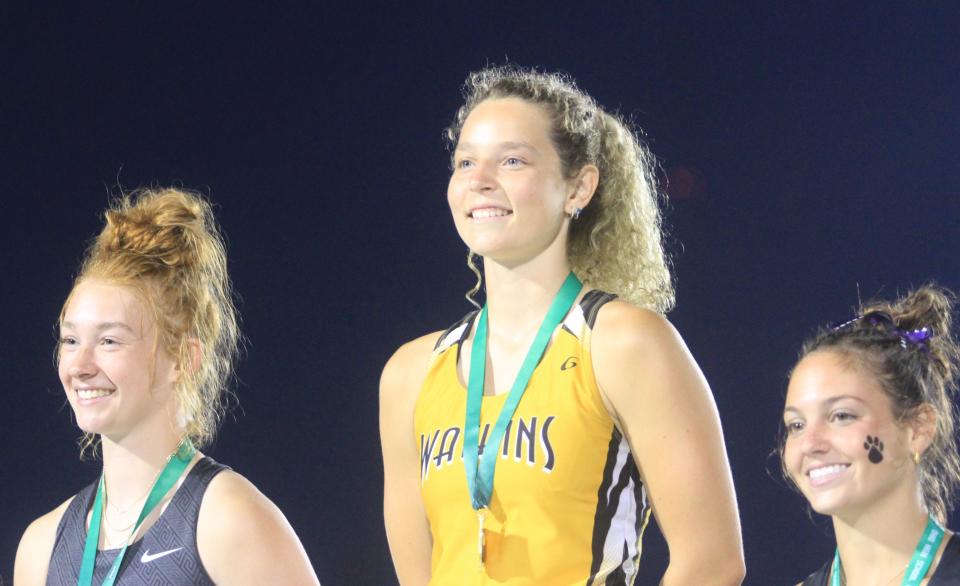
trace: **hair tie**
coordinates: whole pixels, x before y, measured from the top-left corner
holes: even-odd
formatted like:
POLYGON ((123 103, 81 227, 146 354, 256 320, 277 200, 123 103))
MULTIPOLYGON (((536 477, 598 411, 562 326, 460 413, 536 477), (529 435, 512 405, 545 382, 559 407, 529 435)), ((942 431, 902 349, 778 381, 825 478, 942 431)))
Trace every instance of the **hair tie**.
POLYGON ((851 327, 861 321, 866 321, 875 326, 880 326, 890 335, 899 338, 901 347, 907 348, 908 343, 928 353, 929 351, 928 345, 929 341, 934 335, 931 329, 926 326, 912 330, 903 330, 897 327, 889 313, 882 311, 870 311, 843 322, 831 325, 828 329, 835 332, 851 327))

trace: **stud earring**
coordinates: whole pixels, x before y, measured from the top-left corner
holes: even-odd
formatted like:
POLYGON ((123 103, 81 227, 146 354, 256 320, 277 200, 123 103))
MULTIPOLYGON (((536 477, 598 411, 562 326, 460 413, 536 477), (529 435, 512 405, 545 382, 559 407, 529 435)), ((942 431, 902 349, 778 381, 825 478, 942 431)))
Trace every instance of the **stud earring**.
POLYGON ((919 465, 920 463, 921 456, 919 452, 914 452, 913 456, 913 460, 916 465, 919 465))
POLYGON ((575 207, 571 215, 571 219, 573 220, 577 220, 580 216, 582 212, 582 208, 579 207, 575 207))

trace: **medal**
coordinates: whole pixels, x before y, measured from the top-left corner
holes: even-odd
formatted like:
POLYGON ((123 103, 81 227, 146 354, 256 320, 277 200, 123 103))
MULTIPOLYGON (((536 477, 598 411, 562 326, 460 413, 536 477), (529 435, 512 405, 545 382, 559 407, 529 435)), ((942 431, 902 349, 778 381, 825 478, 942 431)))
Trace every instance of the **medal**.
POLYGON ((464 435, 464 461, 469 492, 472 506, 478 513, 478 553, 482 569, 485 559, 484 516, 491 499, 497 455, 508 423, 512 418, 536 367, 542 357, 554 330, 562 321, 571 308, 582 287, 581 283, 574 273, 570 272, 553 301, 524 360, 503 406, 484 446, 484 452, 481 457, 479 441, 480 416, 484 387, 488 329, 486 304, 480 311, 471 353, 464 435))

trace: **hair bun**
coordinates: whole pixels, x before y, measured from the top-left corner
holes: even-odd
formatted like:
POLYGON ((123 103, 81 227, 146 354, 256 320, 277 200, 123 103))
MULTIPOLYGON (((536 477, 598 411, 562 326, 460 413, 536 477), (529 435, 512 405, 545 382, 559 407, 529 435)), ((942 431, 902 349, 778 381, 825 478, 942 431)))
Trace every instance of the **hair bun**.
POLYGON ((176 389, 180 412, 186 432, 199 447, 212 438, 225 406, 224 398, 232 374, 240 339, 223 239, 217 226, 211 205, 199 194, 175 188, 146 188, 123 194, 105 213, 106 223, 97 239, 88 249, 74 286, 86 278, 101 278, 118 285, 135 287, 155 321, 160 346, 180 364, 195 364, 196 368, 184 368, 176 389), (199 363, 196 358, 196 341, 201 349, 199 363))
POLYGON ((956 296, 952 291, 933 284, 926 284, 898 300, 890 308, 890 313, 898 327, 905 330, 919 329, 925 327, 930 328, 936 336, 949 337, 952 329, 953 309, 956 296))
POLYGON ((97 253, 102 254, 131 254, 153 259, 168 267, 192 266, 197 260, 197 239, 201 238, 211 214, 208 204, 195 195, 176 189, 139 190, 126 195, 111 209, 105 213, 106 225, 97 242, 97 253))
POLYGON ((937 384, 951 394, 956 390, 955 379, 957 375, 957 366, 960 361, 960 348, 952 335, 953 315, 956 298, 956 294, 950 290, 932 283, 928 283, 910 292, 906 295, 892 302, 871 302, 862 307, 862 312, 881 311, 889 314, 897 328, 903 331, 910 331, 928 328, 932 335, 927 345, 930 362, 937 384))
POLYGON ((960 351, 952 334, 953 313, 956 296, 951 290, 929 283, 913 291, 890 306, 890 312, 898 328, 905 330, 915 330, 927 327, 933 332, 928 346, 932 364, 947 392, 956 391, 955 382, 960 351))

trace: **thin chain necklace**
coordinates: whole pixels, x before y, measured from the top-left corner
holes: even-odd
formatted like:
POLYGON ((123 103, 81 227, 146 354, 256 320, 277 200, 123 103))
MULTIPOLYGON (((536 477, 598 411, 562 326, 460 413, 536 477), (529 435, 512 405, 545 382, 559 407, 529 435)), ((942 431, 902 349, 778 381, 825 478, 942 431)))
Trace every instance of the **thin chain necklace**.
MULTIPOLYGON (((165 467, 161 467, 156 474, 150 483, 146 492, 140 497, 123 509, 113 504, 109 498, 106 483, 104 482, 104 498, 108 511, 104 511, 102 519, 109 529, 115 533, 123 533, 130 531, 132 532, 117 543, 127 543, 133 536, 132 530, 136 522, 136 516, 128 525, 119 528, 109 521, 109 517, 106 513, 112 508, 117 514, 122 516, 132 510, 146 499, 163 471, 165 467)), ((176 450, 165 459, 168 463, 176 452, 176 450)), ((113 543, 108 545, 105 538, 105 546, 110 547, 113 543)))
POLYGON ((110 522, 108 515, 104 514, 103 519, 106 524, 112 531, 116 533, 120 533, 125 532, 132 528, 135 523, 136 519, 135 517, 128 525, 119 528, 110 522))
MULTIPOLYGON (((156 481, 163 469, 162 466, 157 472, 149 484, 147 490, 139 497, 125 508, 121 508, 113 503, 109 496, 105 482, 105 491, 104 491, 106 503, 108 508, 111 508, 119 514, 122 515, 129 512, 146 499, 156 481)), ((166 460, 169 461, 170 457, 169 455, 166 460)))
MULTIPOLYGON (((149 489, 125 508, 121 508, 113 503, 111 499, 107 498, 106 504, 109 509, 114 511, 121 516, 132 511, 145 500, 149 493, 149 489)), ((154 478, 155 483, 156 478, 154 478)))

